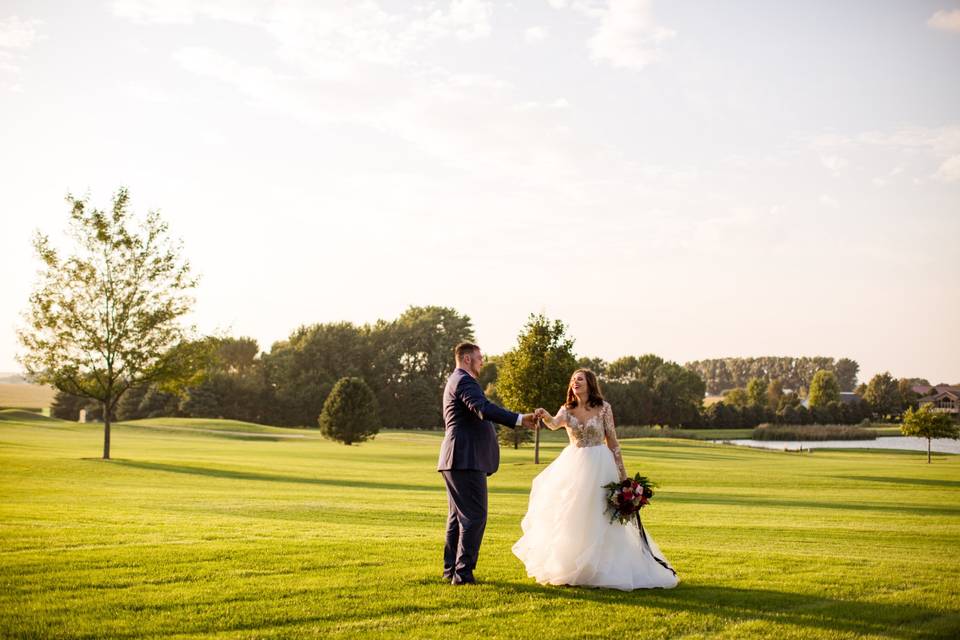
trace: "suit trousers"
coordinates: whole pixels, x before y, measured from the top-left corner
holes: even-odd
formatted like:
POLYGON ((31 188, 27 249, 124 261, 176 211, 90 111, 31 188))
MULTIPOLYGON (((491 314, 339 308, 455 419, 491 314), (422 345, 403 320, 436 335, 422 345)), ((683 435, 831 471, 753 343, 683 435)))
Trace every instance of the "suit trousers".
POLYGON ((446 484, 448 500, 448 514, 444 552, 444 576, 455 583, 474 582, 473 572, 476 566, 480 547, 486 524, 488 503, 487 480, 487 472, 476 470, 446 470, 441 472, 446 484))

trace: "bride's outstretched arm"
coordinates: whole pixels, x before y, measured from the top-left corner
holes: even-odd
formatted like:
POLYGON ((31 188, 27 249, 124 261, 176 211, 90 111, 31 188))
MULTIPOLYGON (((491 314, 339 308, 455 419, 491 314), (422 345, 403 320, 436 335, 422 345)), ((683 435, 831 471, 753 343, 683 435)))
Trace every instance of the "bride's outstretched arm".
POLYGON ((620 477, 621 481, 627 478, 619 444, 616 434, 614 419, 611 406, 607 403, 605 410, 603 421, 604 430, 607 446, 613 453, 620 477))
POLYGON ((538 409, 537 413, 547 427, 551 430, 556 430, 565 426, 567 421, 566 406, 561 406, 556 416, 551 417, 547 411, 543 409, 538 409))

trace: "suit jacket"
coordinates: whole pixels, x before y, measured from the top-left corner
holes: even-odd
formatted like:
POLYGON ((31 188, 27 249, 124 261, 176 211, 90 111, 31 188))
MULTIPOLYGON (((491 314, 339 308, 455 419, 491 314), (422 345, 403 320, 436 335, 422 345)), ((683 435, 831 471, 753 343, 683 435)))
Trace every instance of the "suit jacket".
POLYGON ((512 427, 516 425, 518 414, 500 407, 486 399, 478 381, 463 369, 457 368, 448 378, 443 395, 443 409, 445 432, 441 446, 437 470, 479 470, 491 475, 498 470, 500 451, 493 422, 512 427))

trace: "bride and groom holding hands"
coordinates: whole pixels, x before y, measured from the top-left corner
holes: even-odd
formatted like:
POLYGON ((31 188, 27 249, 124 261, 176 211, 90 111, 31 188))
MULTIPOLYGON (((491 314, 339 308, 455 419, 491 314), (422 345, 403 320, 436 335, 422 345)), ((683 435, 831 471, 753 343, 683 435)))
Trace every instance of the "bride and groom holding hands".
POLYGON ((446 483, 448 507, 443 577, 455 585, 471 584, 487 519, 487 478, 499 468, 499 446, 492 422, 512 427, 536 428, 541 419, 552 430, 565 428, 570 443, 532 482, 527 513, 521 521, 522 537, 512 546, 513 553, 524 563, 528 575, 542 584, 595 586, 625 590, 660 587, 669 589, 679 583, 675 572, 665 561, 652 537, 633 526, 626 526, 607 518, 604 486, 627 477, 616 435, 612 408, 603 398, 595 373, 587 369, 577 369, 571 377, 565 402, 554 417, 543 409, 521 415, 492 403, 485 396, 478 380, 484 360, 479 346, 463 342, 455 348, 456 368, 447 380, 443 395, 444 434, 437 468, 446 483))

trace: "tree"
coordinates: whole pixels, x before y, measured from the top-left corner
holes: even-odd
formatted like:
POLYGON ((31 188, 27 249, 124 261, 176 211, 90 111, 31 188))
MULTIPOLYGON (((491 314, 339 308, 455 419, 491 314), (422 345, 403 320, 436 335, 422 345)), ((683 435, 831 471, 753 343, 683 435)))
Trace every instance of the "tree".
POLYGON ((88 399, 72 395, 58 390, 55 394, 51 407, 51 417, 77 422, 79 418, 79 412, 89 403, 88 399))
POLYGON ((596 357, 580 357, 576 364, 577 368, 583 368, 592 370, 599 378, 606 379, 607 375, 607 370, 608 364, 602 358, 596 357))
POLYGON ((484 356, 484 364, 481 369, 478 381, 482 388, 486 389, 490 385, 495 384, 498 376, 499 356, 484 356))
POLYGON ((755 377, 750 379, 747 385, 746 390, 749 404, 753 406, 764 407, 767 405, 767 395, 766 393, 768 384, 766 380, 758 377, 755 377))
POLYGON ((130 388, 122 397, 118 403, 117 410, 117 416, 119 420, 124 421, 139 419, 145 417, 140 411, 141 404, 149 388, 144 385, 130 388))
POLYGON ((380 424, 378 403, 375 394, 361 377, 346 377, 338 381, 327 398, 318 420, 321 433, 327 438, 350 445, 356 442, 363 442, 373 437, 379 432, 380 424))
POLYGON ((820 370, 814 376, 810 384, 808 395, 809 404, 811 408, 825 407, 831 402, 839 402, 840 398, 840 388, 836 376, 832 371, 820 370))
POLYGON ((860 365, 848 358, 832 359, 834 358, 819 357, 770 357, 713 359, 686 363, 685 367, 698 373, 706 384, 708 391, 712 394, 717 394, 732 388, 746 386, 750 378, 757 377, 768 379, 778 378, 784 386, 793 390, 808 388, 814 374, 821 369, 835 372, 843 390, 851 390, 856 383, 856 375, 860 365))
POLYGON ((653 419, 648 424, 679 425, 699 423, 699 414, 706 386, 699 375, 671 361, 665 361, 656 355, 648 354, 640 357, 642 375, 641 380, 649 386, 653 401, 653 419), (648 367, 651 369, 649 374, 644 373, 648 367))
POLYGON ((142 399, 138 409, 139 415, 144 418, 150 418, 176 415, 179 404, 179 398, 174 394, 164 390, 155 385, 150 385, 142 399))
POLYGON ((459 342, 474 340, 471 319, 451 308, 434 306, 421 307, 411 306, 393 323, 378 326, 376 339, 379 345, 375 352, 379 373, 387 374, 379 380, 383 420, 388 426, 407 427, 438 427, 443 424, 441 401, 446 380, 453 369, 453 350, 459 342))
POLYGON ((859 364, 854 360, 847 358, 841 358, 836 361, 834 369, 841 392, 852 392, 857 385, 857 375, 859 371, 859 364))
POLYGON ((358 327, 348 322, 300 326, 292 332, 287 340, 274 343, 269 353, 262 358, 263 375, 272 400, 269 414, 265 417, 268 423, 289 426, 301 426, 314 425, 332 388, 341 377, 361 377, 365 380, 377 379, 377 384, 370 385, 379 390, 386 387, 387 370, 378 378, 371 369, 382 361, 376 356, 371 334, 375 331, 367 326, 358 327))
POLYGON ((484 390, 484 394, 487 398, 489 400, 494 403, 503 406, 503 401, 497 392, 495 383, 489 383, 484 390))
POLYGON ((928 465, 931 461, 931 439, 936 438, 960 439, 960 426, 946 413, 935 411, 931 404, 925 404, 918 409, 908 408, 904 415, 904 419, 901 428, 901 433, 905 436, 921 437, 928 439, 928 465))
POLYGON ((775 412, 779 409, 781 401, 784 397, 783 386, 779 379, 772 379, 768 384, 765 392, 767 409, 771 412, 775 412))
POLYGON ((134 220, 129 210, 129 194, 123 187, 115 194, 110 212, 89 208, 87 201, 66 196, 71 206, 69 232, 77 247, 74 254, 64 259, 46 236, 38 232, 32 242, 43 266, 38 284, 30 296, 25 327, 17 333, 25 352, 19 359, 32 378, 64 392, 100 402, 104 421, 103 459, 110 459, 110 426, 117 404, 130 387, 152 383, 175 385, 184 381, 195 371, 203 354, 188 345, 188 331, 179 322, 190 310, 194 300, 186 293, 197 285, 187 262, 180 257, 180 245, 168 239, 168 227, 156 211, 150 211, 143 221, 134 220))
MULTIPOLYGON (((503 355, 497 379, 497 392, 507 406, 526 409, 541 407, 551 410, 564 402, 570 378, 577 362, 573 352, 573 339, 566 337, 566 327, 561 320, 551 321, 543 315, 531 314, 517 341, 517 347, 503 355)), ((539 463, 539 429, 535 435, 535 463, 539 463)))
POLYGON ((640 364, 638 359, 634 356, 623 356, 609 363, 606 367, 605 378, 610 381, 626 383, 640 378, 640 364))
POLYGON ((498 425, 497 430, 498 442, 503 446, 511 446, 515 449, 518 449, 520 445, 529 443, 534 439, 532 432, 528 429, 521 427, 510 427, 502 425, 498 425))
POLYGON ((745 389, 741 388, 736 388, 727 392, 723 397, 723 401, 729 406, 734 406, 739 408, 743 408, 749 404, 749 398, 745 389))
POLYGON ((875 415, 882 416, 899 413, 901 409, 901 399, 897 381, 887 372, 876 374, 869 382, 863 397, 870 405, 875 415))
POLYGON ((924 383, 915 382, 916 379, 902 378, 897 381, 898 385, 898 392, 900 396, 902 408, 918 408, 918 400, 922 396, 913 390, 913 386, 924 383))

